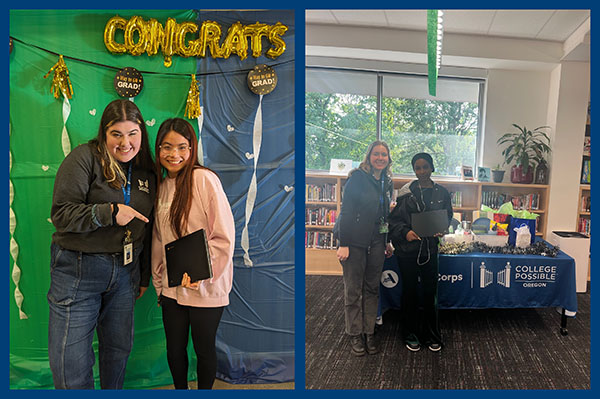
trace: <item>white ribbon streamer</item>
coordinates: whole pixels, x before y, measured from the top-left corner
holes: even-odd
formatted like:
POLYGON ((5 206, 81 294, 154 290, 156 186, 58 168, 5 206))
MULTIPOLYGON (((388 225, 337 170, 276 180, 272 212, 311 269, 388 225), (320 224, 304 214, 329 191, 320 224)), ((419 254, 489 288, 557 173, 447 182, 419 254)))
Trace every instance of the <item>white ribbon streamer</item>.
POLYGON ((63 101, 62 114, 63 120, 62 139, 61 137, 62 143, 62 147, 65 158, 71 151, 71 145, 66 126, 67 121, 69 117, 71 110, 71 106, 69 101, 67 97, 63 93, 63 101))
POLYGON ((204 111, 203 106, 200 106, 200 111, 201 111, 200 115, 197 119, 198 127, 198 154, 197 154, 200 165, 204 166, 204 157, 203 153, 202 136, 202 131, 204 115, 204 111))
MULTIPOLYGON (((11 237, 10 240, 10 254, 13 260, 13 269, 11 275, 13 281, 15 285, 14 295, 16 304, 19 310, 19 315, 20 319, 28 319, 28 316, 22 311, 22 305, 24 297, 19 288, 21 274, 21 270, 17 264, 17 261, 19 249, 17 242, 14 238, 14 234, 16 227, 16 219, 15 214, 12 208, 12 204, 14 199, 14 188, 11 180, 9 178, 9 229, 11 237)), ((12 168, 12 154, 9 150, 9 173, 12 168)), ((9 135, 10 133, 10 125, 9 127, 9 135)))
POLYGON ((253 210, 255 203, 257 191, 257 184, 256 171, 262 140, 262 103, 263 95, 260 95, 257 111, 255 118, 253 132, 253 151, 254 169, 252 178, 248 190, 245 215, 245 224, 241 238, 241 246, 244 251, 244 262, 246 266, 253 266, 253 263, 249 255, 249 241, 248 226, 253 210))
MULTIPOLYGON (((13 210, 11 209, 13 208, 9 208, 9 228, 11 236, 14 235, 14 232, 16 228, 16 218, 13 210)), ((12 182, 10 182, 11 190, 12 188, 12 182)))

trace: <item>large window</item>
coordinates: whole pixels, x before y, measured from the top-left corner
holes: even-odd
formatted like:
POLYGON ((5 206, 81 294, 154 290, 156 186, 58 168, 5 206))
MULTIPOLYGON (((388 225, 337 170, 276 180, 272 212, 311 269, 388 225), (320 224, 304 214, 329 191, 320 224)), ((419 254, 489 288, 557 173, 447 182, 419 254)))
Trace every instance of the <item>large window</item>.
POLYGON ((378 137, 389 144, 391 156, 394 161, 393 172, 399 174, 413 174, 410 162, 413 155, 419 152, 429 152, 435 159, 436 175, 459 176, 461 165, 475 166, 480 123, 479 100, 483 85, 483 81, 443 78, 438 79, 436 98, 428 95, 427 78, 423 76, 398 74, 379 74, 372 72, 354 72, 307 68, 306 78, 306 165, 308 169, 329 169, 329 159, 336 158, 362 160, 368 144, 378 137))
POLYGON ((370 73, 334 71, 322 69, 307 69, 306 76, 305 124, 306 148, 306 169, 316 169, 329 170, 331 159, 351 159, 355 161, 361 161, 368 146, 371 142, 377 139, 377 75, 370 73))

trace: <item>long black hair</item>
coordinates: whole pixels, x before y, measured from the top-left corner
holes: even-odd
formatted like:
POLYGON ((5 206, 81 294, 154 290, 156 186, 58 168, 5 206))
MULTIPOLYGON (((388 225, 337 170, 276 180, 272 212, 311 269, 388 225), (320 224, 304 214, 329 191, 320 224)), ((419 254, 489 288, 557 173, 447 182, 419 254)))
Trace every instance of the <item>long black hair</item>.
MULTIPOLYGON (((179 118, 172 118, 164 121, 160 126, 157 135, 155 147, 155 168, 158 179, 158 190, 160 190, 160 184, 164 179, 165 171, 160 162, 160 146, 165 137, 169 132, 173 131, 181 135, 188 141, 190 148, 190 155, 185 164, 176 177, 176 189, 169 212, 169 216, 171 227, 177 238, 181 237, 186 229, 188 216, 191 208, 193 193, 193 173, 194 169, 202 168, 208 170, 216 175, 216 173, 210 169, 200 165, 198 158, 198 140, 193 126, 186 120, 179 118)), ((159 199, 159 193, 156 198, 159 199)))

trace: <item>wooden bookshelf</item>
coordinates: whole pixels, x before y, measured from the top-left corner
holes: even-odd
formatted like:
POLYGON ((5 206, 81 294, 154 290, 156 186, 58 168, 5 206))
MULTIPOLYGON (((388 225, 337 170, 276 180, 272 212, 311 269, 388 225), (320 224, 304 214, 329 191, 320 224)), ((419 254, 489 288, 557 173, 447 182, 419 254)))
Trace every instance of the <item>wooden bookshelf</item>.
MULTIPOLYGON (((578 210, 576 224, 576 230, 581 233, 591 237, 591 179, 588 178, 590 172, 588 167, 588 174, 584 173, 584 164, 591 161, 591 131, 590 106, 588 103, 588 108, 584 140, 584 147, 582 153, 582 167, 580 179, 580 184, 578 200, 578 210)), ((591 258, 588 262, 588 281, 591 281, 591 258)))
POLYGON ((581 220, 589 220, 591 217, 591 184, 581 184, 579 190, 579 199, 577 219, 577 231, 585 234, 589 236, 591 232, 588 227, 587 230, 584 223, 581 223, 581 220))
MULTIPOLYGON (((512 196, 525 196, 529 194, 535 194, 537 199, 536 209, 527 209, 541 216, 537 220, 537 235, 545 239, 545 234, 547 215, 549 186, 536 184, 520 184, 467 181, 455 179, 433 177, 435 182, 445 187, 450 193, 460 193, 459 203, 453 205, 454 212, 460 212, 463 220, 473 220, 473 212, 479 210, 486 193, 497 192, 512 196)), ((310 188, 321 185, 335 185, 335 195, 326 201, 306 201, 306 209, 312 209, 319 208, 334 209, 338 216, 341 209, 342 188, 348 177, 335 175, 320 171, 306 171, 306 189, 305 198, 308 198, 310 188)), ((342 268, 336 256, 336 250, 305 246, 306 260, 306 274, 337 275, 342 275, 342 268)), ((318 225, 305 223, 305 244, 310 233, 330 234, 334 225, 318 225)), ((397 176, 393 178, 395 191, 399 189, 405 184, 415 179, 411 176, 397 176)))

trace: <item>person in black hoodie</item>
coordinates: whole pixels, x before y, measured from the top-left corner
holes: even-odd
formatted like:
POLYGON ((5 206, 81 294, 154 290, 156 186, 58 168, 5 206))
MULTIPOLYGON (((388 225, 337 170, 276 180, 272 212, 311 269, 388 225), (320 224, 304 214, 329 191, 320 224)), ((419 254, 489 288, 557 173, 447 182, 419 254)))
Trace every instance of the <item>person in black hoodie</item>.
POLYGON ((391 161, 387 144, 382 141, 374 141, 368 148, 365 158, 357 169, 352 170, 344 187, 342 206, 335 233, 339 232, 339 245, 337 256, 343 268, 345 300, 345 331, 351 338, 351 352, 358 357, 366 353, 375 354, 378 350, 374 337, 375 322, 377 314, 379 295, 379 283, 385 256, 391 256, 393 251, 387 240, 389 206, 393 189, 390 167, 391 161))
POLYGON ((419 237, 411 228, 411 214, 420 212, 447 209, 449 224, 453 217, 450 195, 446 189, 431 180, 431 174, 435 170, 432 157, 426 153, 419 153, 414 156, 411 162, 417 179, 403 186, 398 193, 397 204, 389 216, 390 237, 394 246, 402 279, 402 332, 405 345, 410 351, 418 351, 423 343, 432 351, 436 352, 442 349, 442 340, 439 328, 437 306, 438 259, 438 246, 440 233, 432 237, 419 237), (419 280, 422 291, 423 311, 419 313, 419 280))

